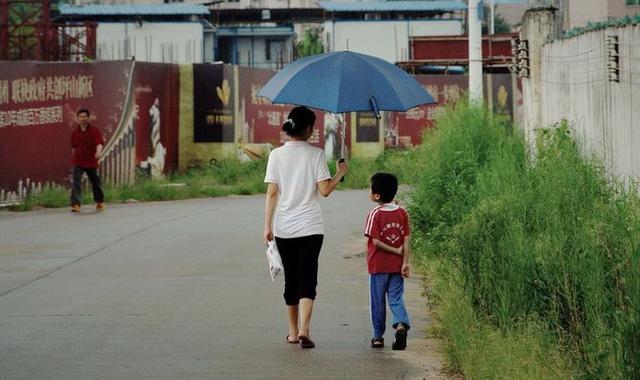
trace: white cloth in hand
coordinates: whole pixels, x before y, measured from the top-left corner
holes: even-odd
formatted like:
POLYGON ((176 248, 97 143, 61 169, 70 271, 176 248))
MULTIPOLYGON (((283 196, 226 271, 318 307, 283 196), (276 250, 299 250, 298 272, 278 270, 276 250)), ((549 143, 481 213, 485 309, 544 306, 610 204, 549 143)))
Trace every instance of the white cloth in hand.
POLYGON ((281 258, 276 244, 274 239, 268 242, 268 246, 266 251, 266 255, 268 260, 269 270, 272 281, 275 281, 277 274, 284 270, 281 258))

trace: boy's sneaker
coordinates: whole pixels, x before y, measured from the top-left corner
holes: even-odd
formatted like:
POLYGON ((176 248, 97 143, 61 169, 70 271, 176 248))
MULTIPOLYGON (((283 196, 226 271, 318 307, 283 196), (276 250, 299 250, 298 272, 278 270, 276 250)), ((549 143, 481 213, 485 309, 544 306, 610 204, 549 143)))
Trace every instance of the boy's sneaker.
POLYGON ((96 210, 103 210, 104 208, 105 207, 103 202, 100 202, 96 204, 96 210))
POLYGON ((407 332, 405 325, 399 324, 396 330, 395 335, 395 339, 392 345, 392 349, 395 350, 403 350, 406 348, 407 332))
POLYGON ((80 212, 80 205, 76 204, 73 204, 71 207, 71 212, 80 212))

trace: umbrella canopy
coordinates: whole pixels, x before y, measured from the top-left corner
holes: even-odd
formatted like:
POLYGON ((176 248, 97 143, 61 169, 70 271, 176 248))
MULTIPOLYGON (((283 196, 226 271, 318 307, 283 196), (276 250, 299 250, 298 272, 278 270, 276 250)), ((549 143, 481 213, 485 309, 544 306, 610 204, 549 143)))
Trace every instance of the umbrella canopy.
POLYGON ((376 57, 348 51, 333 52, 302 58, 286 66, 265 84, 257 95, 268 98, 274 103, 302 105, 335 113, 366 111, 372 111, 379 117, 378 111, 405 111, 418 105, 434 103, 433 98, 414 78, 396 66, 376 57))

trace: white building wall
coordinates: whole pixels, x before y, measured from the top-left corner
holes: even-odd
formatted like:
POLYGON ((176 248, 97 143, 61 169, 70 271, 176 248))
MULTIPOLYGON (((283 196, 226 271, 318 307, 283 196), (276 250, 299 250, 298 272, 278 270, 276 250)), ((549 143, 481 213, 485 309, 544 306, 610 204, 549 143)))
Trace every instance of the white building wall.
POLYGON ((133 55, 138 61, 176 63, 203 63, 203 26, 199 23, 191 22, 169 23, 161 23, 143 22, 141 26, 131 22, 126 23, 99 23, 97 30, 97 59, 102 60, 115 60, 130 59, 133 55))
MULTIPOLYGON (((251 55, 255 53, 255 39, 254 42, 254 51, 252 52, 252 47, 251 38, 238 38, 238 52, 239 56, 238 63, 241 65, 250 65, 250 60, 252 59, 251 55)), ((258 57, 253 57, 253 60, 256 61, 258 57)))
POLYGON ((409 37, 420 36, 459 35, 463 34, 462 20, 453 19, 437 20, 401 20, 379 21, 339 21, 335 22, 329 21, 325 22, 323 38, 327 51, 338 51, 343 50, 347 47, 351 51, 372 55, 386 60, 392 63, 409 60, 409 37))

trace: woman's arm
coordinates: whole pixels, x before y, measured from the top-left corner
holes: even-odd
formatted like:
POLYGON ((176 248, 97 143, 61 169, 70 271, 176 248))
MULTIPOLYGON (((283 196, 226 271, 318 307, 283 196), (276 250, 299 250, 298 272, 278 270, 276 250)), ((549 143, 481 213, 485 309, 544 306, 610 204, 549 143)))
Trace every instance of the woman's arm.
POLYGON ((333 178, 318 182, 317 187, 320 194, 324 197, 328 197, 335 189, 339 183, 342 178, 344 177, 348 170, 348 166, 346 162, 338 162, 336 165, 337 169, 336 174, 333 178))
POLYGON ((373 239, 374 246, 377 248, 390 253, 401 256, 403 255, 403 248, 402 246, 397 248, 391 246, 377 239, 373 239))
POLYGON ((277 184, 273 183, 268 183, 267 193, 266 194, 265 212, 264 235, 265 244, 269 241, 273 240, 272 226, 272 222, 274 213, 278 198, 278 193, 279 189, 277 184))

